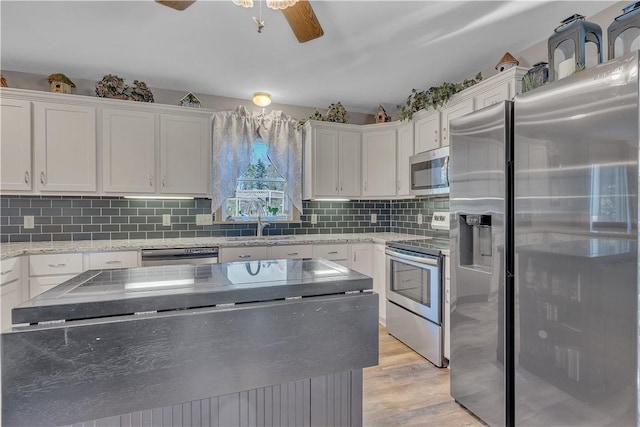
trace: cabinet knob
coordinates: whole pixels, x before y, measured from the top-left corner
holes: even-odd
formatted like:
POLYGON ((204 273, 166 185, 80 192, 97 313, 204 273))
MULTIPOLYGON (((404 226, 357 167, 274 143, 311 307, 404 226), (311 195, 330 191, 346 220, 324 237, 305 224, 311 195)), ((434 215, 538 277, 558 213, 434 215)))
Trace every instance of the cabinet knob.
POLYGON ((364 185, 364 190, 366 193, 367 189, 367 182, 365 182, 364 185))
POLYGON ((51 263, 47 265, 52 268, 60 268, 66 266, 66 263, 55 263, 53 264, 51 263))
POLYGON ((163 175, 162 180, 162 186, 165 187, 166 187, 166 179, 163 175))
POLYGON ((149 180, 150 187, 151 186, 153 186, 153 175, 150 175, 149 180))
POLYGON ((46 176, 43 170, 40 175, 40 180, 41 184, 45 184, 46 186, 46 176))
POLYGON ((340 191, 343 191, 343 184, 341 181, 340 186, 340 191))
POLYGON ((336 181, 335 188, 336 193, 338 190, 338 184, 336 181))
POLYGON ((24 175, 25 183, 28 184, 30 183, 30 176, 29 171, 25 171, 25 177, 24 175))

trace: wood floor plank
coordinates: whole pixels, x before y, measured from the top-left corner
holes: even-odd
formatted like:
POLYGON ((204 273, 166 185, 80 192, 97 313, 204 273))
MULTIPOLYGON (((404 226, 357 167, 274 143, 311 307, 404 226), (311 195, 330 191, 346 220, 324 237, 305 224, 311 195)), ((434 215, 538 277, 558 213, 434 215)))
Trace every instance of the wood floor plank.
POLYGON ((379 333, 380 350, 379 365, 364 369, 363 424, 368 427, 379 426, 389 427, 402 426, 484 426, 485 424, 464 408, 455 402, 449 393, 449 370, 436 367, 398 340, 388 334, 384 327, 380 326, 379 333))

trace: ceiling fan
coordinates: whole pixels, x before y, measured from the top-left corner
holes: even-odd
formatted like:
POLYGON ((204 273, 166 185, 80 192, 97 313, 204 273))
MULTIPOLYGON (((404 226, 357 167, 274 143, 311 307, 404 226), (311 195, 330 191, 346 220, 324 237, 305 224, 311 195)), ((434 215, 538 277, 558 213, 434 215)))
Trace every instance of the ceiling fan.
MULTIPOLYGON (((308 0, 297 0, 293 5, 280 9, 284 15, 298 41, 302 43, 321 37, 324 32, 315 14, 311 5, 308 0)), ((196 0, 175 0, 171 1, 159 0, 154 0, 163 5, 180 11, 184 10, 193 4, 196 0)), ((253 1, 247 2, 252 5, 253 1)), ((234 3, 239 4, 236 0, 234 3)))

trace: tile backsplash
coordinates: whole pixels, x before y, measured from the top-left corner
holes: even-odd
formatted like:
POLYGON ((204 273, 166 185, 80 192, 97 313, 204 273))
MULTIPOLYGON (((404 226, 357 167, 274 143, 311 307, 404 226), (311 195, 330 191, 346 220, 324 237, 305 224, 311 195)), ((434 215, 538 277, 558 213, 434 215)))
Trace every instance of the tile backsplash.
MULTIPOLYGON (((0 243, 19 242, 163 238, 245 236, 256 235, 256 223, 196 225, 196 214, 210 214, 211 204, 209 199, 181 200, 160 200, 126 199, 118 197, 16 196, 1 196, 0 201, 0 243), (24 229, 23 219, 26 215, 34 216, 35 228, 24 229), (171 215, 171 226, 162 226, 162 217, 165 213, 171 215)), ((435 210, 448 210, 448 198, 428 198, 430 199, 380 200, 337 202, 305 201, 300 222, 275 223, 265 229, 265 235, 317 234, 367 233, 374 232, 395 232, 422 235, 430 233, 431 214, 435 210), (416 222, 418 212, 424 215, 424 223, 420 225, 416 222), (318 224, 310 224, 311 213, 318 216, 318 224), (371 214, 376 214, 378 221, 374 224, 370 223, 371 214)))

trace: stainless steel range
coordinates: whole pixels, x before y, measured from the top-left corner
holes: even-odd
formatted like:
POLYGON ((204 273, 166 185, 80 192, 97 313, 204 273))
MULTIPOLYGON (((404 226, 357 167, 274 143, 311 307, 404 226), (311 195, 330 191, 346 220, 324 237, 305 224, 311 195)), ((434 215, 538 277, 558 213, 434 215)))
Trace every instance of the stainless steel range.
POLYGON ((449 241, 437 239, 422 239, 420 240, 406 240, 387 243, 386 254, 387 290, 386 288, 387 331, 439 367, 447 366, 443 354, 443 259, 442 250, 449 250, 449 241))

